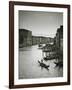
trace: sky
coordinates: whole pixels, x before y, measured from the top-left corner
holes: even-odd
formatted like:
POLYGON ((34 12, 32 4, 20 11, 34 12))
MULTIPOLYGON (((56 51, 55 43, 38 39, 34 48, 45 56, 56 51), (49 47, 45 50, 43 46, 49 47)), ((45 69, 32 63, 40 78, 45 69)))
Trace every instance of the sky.
POLYGON ((58 27, 59 29, 60 25, 63 25, 63 13, 57 12, 49 12, 35 11, 19 11, 19 29, 26 29, 32 31, 32 35, 36 36, 40 36, 53 37, 55 36, 57 29, 58 27))

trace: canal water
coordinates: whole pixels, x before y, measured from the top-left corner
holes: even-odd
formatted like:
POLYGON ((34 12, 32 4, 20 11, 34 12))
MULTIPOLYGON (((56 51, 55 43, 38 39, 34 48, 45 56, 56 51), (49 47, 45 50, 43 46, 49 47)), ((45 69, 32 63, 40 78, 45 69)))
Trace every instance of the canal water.
POLYGON ((46 61, 42 61, 47 65, 51 65, 50 66, 48 70, 45 68, 43 68, 39 65, 38 60, 41 61, 42 57, 43 59, 42 54, 42 50, 40 49, 38 49, 38 45, 33 45, 35 46, 23 47, 25 48, 20 48, 19 53, 19 79, 24 79, 28 78, 26 79, 33 78, 41 78, 56 77, 62 77, 63 75, 63 68, 61 67, 56 67, 56 65, 54 63, 55 59, 46 61))

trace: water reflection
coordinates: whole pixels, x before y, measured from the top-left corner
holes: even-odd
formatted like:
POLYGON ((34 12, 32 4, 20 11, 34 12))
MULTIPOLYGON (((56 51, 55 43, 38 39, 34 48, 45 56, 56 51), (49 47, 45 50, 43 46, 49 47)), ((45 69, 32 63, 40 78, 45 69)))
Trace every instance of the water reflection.
POLYGON ((63 75, 63 68, 61 67, 56 67, 55 63, 54 65, 55 59, 46 61, 43 61, 44 64, 48 66, 49 66, 48 69, 42 66, 41 68, 41 66, 38 62, 39 60, 40 62, 43 57, 42 56, 42 50, 37 48, 39 47, 36 45, 35 46, 31 46, 22 48, 20 48, 19 53, 19 77, 20 79, 33 78, 38 78, 53 77, 62 77, 63 75))

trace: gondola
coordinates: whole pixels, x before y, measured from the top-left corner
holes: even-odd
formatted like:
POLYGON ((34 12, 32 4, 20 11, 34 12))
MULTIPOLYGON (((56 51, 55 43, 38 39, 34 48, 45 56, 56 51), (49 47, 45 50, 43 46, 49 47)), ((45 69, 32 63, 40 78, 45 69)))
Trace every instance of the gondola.
POLYGON ((62 67, 63 66, 63 62, 61 61, 59 62, 53 62, 57 65, 55 66, 59 66, 62 67))
POLYGON ((43 67, 47 69, 49 68, 49 65, 47 65, 42 62, 41 63, 38 59, 38 63, 39 63, 41 67, 43 67))

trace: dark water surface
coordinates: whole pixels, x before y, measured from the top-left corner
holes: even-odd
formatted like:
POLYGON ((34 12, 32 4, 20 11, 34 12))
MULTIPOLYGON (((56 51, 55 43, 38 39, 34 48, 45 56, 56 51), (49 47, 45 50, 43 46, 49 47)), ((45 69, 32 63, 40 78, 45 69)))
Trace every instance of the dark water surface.
POLYGON ((55 59, 46 61, 43 62, 47 65, 50 65, 49 70, 45 69, 47 68, 41 68, 41 67, 38 62, 39 59, 39 62, 42 58, 42 50, 40 49, 38 49, 38 45, 34 45, 36 46, 25 47, 20 49, 19 52, 19 79, 34 78, 43 78, 48 77, 46 78, 51 77, 62 77, 63 75, 63 68, 61 67, 62 68, 56 67, 54 63, 55 59))

